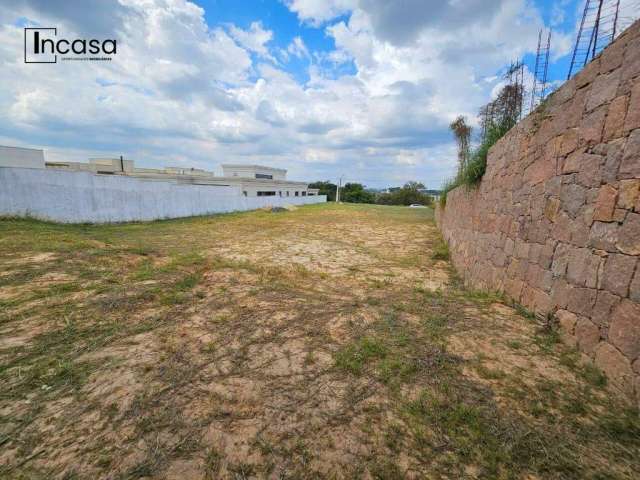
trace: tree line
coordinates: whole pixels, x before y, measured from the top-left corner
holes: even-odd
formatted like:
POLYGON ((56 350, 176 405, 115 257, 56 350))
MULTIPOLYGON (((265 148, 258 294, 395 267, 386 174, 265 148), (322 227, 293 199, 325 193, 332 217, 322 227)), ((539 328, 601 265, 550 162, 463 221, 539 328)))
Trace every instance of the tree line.
MULTIPOLYGON (((376 192, 369 190, 362 184, 353 182, 347 183, 340 188, 340 201, 348 203, 362 203, 386 205, 403 205, 407 206, 412 204, 431 205, 434 199, 429 195, 421 191, 426 187, 420 182, 411 181, 406 183, 401 187, 390 188, 387 192, 376 192)), ((309 184, 309 188, 313 188, 318 189, 320 195, 326 195, 328 201, 335 201, 336 197, 337 185, 329 181, 317 181, 309 184)))

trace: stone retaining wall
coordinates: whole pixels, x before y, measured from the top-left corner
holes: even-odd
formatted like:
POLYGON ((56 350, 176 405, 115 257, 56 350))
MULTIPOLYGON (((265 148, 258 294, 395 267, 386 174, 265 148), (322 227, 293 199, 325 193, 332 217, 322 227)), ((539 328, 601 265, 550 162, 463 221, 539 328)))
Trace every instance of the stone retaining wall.
POLYGON ((487 171, 478 189, 469 191, 462 186, 449 193, 445 209, 438 213, 438 222, 450 248, 453 263, 465 280, 473 286, 501 291, 532 310, 556 316, 564 339, 590 357, 607 375, 611 382, 627 393, 640 399, 640 23, 636 22, 585 69, 555 92, 538 110, 517 125, 489 152, 487 171))

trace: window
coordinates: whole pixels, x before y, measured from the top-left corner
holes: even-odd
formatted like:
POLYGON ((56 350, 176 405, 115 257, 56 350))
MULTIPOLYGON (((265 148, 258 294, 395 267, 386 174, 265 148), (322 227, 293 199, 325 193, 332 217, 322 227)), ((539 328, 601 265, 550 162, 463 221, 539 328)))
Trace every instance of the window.
POLYGON ((276 192, 274 191, 258 191, 257 194, 257 196, 275 196, 276 194, 276 192))
POLYGON ((273 175, 267 174, 256 173, 255 176, 256 179, 273 179, 273 175))
POLYGON ((286 193, 287 198, 289 195, 290 197, 290 193, 288 190, 286 193))
POLYGON ((247 196, 247 191, 243 191, 243 194, 246 198, 247 196))
POLYGON ((307 192, 305 191, 303 191, 302 194, 302 196, 306 196, 307 192))
POLYGON ((297 191, 295 191, 295 196, 299 196, 299 192, 297 191))
POLYGON ((282 196, 282 191, 279 191, 278 194, 281 198, 282 196))

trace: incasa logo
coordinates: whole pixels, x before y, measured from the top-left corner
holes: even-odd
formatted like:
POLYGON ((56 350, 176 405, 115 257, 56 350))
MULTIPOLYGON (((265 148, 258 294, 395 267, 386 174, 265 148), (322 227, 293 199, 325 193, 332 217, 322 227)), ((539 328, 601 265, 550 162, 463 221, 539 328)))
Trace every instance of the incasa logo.
POLYGON ((58 28, 24 28, 24 63, 57 63, 59 58, 62 61, 112 61, 112 56, 117 53, 117 43, 115 39, 86 39, 82 38, 70 39, 58 37, 58 28))

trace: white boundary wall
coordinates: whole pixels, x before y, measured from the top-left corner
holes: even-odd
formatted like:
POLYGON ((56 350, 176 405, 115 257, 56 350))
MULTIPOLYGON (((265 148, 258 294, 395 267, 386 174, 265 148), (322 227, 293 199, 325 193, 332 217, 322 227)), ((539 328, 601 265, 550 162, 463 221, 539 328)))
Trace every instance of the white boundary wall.
POLYGON ((90 172, 71 172, 58 170, 0 167, 0 216, 25 216, 65 223, 98 223, 142 221, 251 210, 269 206, 316 204, 326 202, 326 196, 288 197, 243 197, 239 187, 193 185, 164 181, 153 181, 117 175, 96 175, 90 172))

